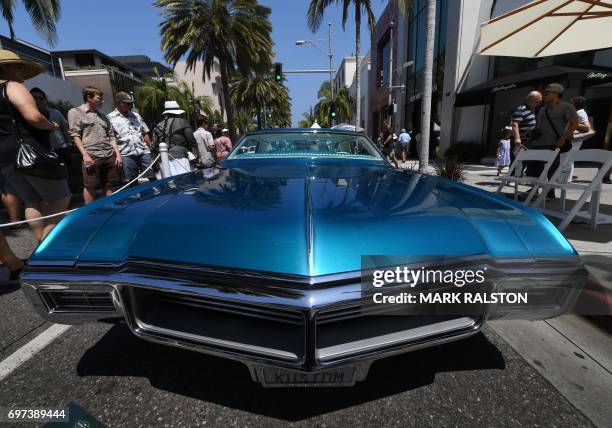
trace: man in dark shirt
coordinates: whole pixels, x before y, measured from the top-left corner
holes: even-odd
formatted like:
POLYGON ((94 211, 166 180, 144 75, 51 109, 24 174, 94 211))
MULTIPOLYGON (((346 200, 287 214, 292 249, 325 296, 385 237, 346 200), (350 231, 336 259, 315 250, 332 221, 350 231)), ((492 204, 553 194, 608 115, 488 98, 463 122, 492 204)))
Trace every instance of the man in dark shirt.
POLYGON ((390 124, 387 124, 385 130, 383 134, 382 143, 382 151, 385 156, 394 164, 396 168, 399 168, 399 164, 395 152, 395 147, 394 134, 390 124))
POLYGON ((185 111, 181 109, 176 101, 166 101, 162 121, 158 123, 154 130, 154 145, 153 150, 157 151, 159 144, 163 142, 168 145, 170 176, 183 174, 191 171, 189 152, 193 154, 192 159, 199 159, 199 153, 196 140, 189 122, 184 117, 185 111))
MULTIPOLYGON (((570 103, 561 101, 564 90, 564 87, 558 83, 551 83, 546 87, 544 97, 544 105, 538 112, 536 121, 537 138, 534 138, 531 144, 533 149, 548 149, 553 150, 558 148, 563 152, 571 150, 571 137, 578 126, 578 118, 575 107, 570 103)), ((561 163, 558 155, 548 171, 549 180, 561 163)), ((539 172, 530 166, 530 175, 537 176, 541 173, 544 166, 540 161, 539 172)), ((554 190, 551 190, 547 196, 554 199, 554 190)))

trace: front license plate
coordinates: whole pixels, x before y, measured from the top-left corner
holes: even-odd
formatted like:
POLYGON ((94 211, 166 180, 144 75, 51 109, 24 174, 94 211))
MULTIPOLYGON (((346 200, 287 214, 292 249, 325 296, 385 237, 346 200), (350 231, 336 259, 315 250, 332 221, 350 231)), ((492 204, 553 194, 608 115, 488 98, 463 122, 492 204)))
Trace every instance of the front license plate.
POLYGON ((318 387, 352 386, 355 382, 355 367, 343 367, 336 369, 317 372, 304 372, 272 367, 258 367, 257 370, 259 379, 263 386, 270 387, 290 387, 309 386, 318 387))

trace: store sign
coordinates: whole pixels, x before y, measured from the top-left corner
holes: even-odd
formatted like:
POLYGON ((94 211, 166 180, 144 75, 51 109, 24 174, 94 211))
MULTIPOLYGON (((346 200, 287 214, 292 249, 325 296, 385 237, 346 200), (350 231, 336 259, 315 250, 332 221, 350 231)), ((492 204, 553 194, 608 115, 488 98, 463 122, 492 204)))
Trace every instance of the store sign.
POLYGON ((501 86, 497 86, 491 89, 491 93, 495 93, 503 91, 505 91, 516 88, 518 85, 514 83, 510 84, 501 86))
POLYGON ((608 72, 589 72, 586 78, 589 79, 593 79, 602 80, 610 78, 612 78, 612 73, 608 72))

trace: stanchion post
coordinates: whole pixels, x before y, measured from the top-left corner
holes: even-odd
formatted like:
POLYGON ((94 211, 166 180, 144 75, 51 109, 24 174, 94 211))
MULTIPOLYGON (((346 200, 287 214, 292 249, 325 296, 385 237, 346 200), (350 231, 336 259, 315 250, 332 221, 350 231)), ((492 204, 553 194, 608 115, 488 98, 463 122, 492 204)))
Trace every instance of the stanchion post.
POLYGON ((168 154, 168 146, 167 144, 163 142, 159 144, 159 149, 161 160, 161 172, 162 178, 166 178, 170 176, 170 170, 168 154))

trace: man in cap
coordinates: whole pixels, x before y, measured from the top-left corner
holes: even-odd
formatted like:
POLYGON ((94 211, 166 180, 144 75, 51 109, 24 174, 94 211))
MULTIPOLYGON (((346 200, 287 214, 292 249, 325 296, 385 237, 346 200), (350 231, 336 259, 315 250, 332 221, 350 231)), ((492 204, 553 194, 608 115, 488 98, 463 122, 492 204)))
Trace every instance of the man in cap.
MULTIPOLYGON (((544 89, 544 106, 538 111, 537 118, 536 133, 532 139, 532 148, 537 149, 548 149, 553 150, 559 148, 563 154, 571 149, 571 136, 578 126, 579 122, 575 107, 570 103, 562 101, 562 96, 564 92, 564 87, 558 83, 551 83, 544 89)), ((544 165, 541 162, 538 171, 530 164, 528 175, 534 176, 538 176, 541 172, 544 165)), ((557 157, 549 170, 548 175, 549 179, 559 166, 559 157, 557 157)), ((547 196, 554 199, 554 190, 551 190, 547 196)))
MULTIPOLYGON (((108 118, 112 126, 119 148, 123 161, 123 166, 124 178, 126 182, 132 181, 141 173, 147 169, 151 162, 150 147, 152 143, 149 134, 149 129, 140 115, 133 111, 134 100, 127 92, 118 92, 115 96, 115 103, 116 109, 109 114, 108 118)), ((148 173, 147 178, 152 177, 152 174, 148 173)))
POLYGON ((96 188, 101 186, 105 195, 112 194, 114 187, 121 185, 121 174, 120 169, 123 163, 121 155, 114 135, 113 128, 106 115, 102 114, 99 109, 103 104, 103 94, 101 90, 91 85, 83 89, 84 104, 78 107, 72 108, 68 113, 69 133, 83 158, 83 166, 82 170, 84 187, 83 191, 84 203, 89 203, 94 200, 96 188))
POLYGON ((183 174, 191 171, 190 161, 188 153, 191 151, 193 159, 198 159, 199 155, 197 144, 193 134, 193 131, 188 121, 184 117, 185 111, 180 108, 179 104, 175 101, 167 101, 163 104, 165 109, 162 114, 163 118, 157 125, 154 130, 154 147, 157 149, 160 143, 166 143, 168 147, 170 174, 171 176, 183 174))

